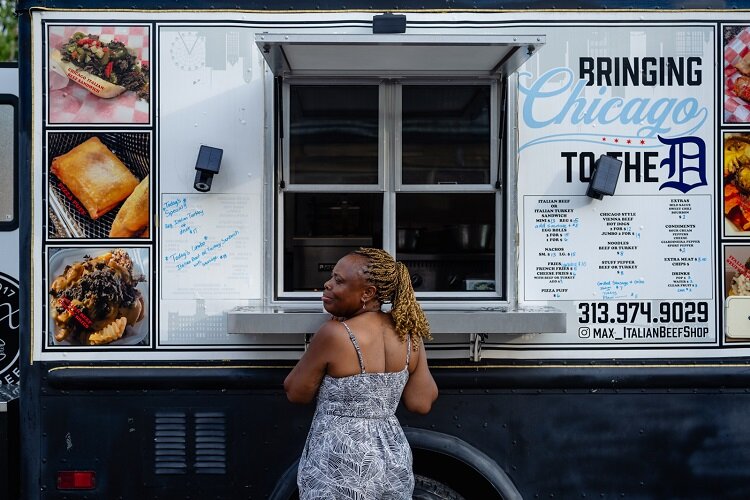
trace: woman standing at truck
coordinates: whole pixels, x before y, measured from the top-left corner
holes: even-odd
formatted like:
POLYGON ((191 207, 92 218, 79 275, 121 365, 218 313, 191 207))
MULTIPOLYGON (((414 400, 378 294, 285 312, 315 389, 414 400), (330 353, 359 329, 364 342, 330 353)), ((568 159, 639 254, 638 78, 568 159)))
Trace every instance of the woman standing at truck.
POLYGON ((362 248, 339 260, 325 285, 322 298, 324 307, 335 318, 324 323, 313 337, 308 349, 283 384, 290 402, 308 403, 318 394, 317 407, 298 470, 300 498, 410 499, 414 486, 411 450, 395 414, 400 399, 410 412, 428 413, 439 392, 428 367, 423 340, 430 338, 429 325, 415 296, 407 267, 382 249, 362 248), (382 312, 382 304, 391 304, 390 312, 382 312))

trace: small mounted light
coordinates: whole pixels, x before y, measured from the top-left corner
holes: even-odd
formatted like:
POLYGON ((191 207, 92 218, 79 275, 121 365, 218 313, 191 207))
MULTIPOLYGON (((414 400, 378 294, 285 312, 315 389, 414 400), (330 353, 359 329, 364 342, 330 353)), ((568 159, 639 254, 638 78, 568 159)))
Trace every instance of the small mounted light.
POLYGON ((194 183, 194 188, 199 191, 204 192, 210 192, 213 176, 219 172, 221 162, 223 154, 222 149, 201 145, 195 167, 196 173, 194 183))
POLYGON ((373 17, 373 23, 372 28, 374 34, 391 33, 406 33, 406 15, 398 15, 390 13, 380 14, 373 17))
POLYGON ((601 155, 599 159, 596 161, 586 194, 590 197, 601 200, 604 195, 614 195, 622 163, 622 161, 607 155, 601 155))

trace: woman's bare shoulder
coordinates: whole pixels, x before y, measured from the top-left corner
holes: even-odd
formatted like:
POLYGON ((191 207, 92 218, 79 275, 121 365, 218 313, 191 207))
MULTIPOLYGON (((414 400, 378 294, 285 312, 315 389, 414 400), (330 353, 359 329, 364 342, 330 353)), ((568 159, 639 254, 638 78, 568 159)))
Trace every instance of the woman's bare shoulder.
POLYGON ((311 342, 326 348, 331 349, 344 346, 346 343, 350 343, 349 338, 342 323, 336 319, 331 319, 322 324, 312 338, 311 342))

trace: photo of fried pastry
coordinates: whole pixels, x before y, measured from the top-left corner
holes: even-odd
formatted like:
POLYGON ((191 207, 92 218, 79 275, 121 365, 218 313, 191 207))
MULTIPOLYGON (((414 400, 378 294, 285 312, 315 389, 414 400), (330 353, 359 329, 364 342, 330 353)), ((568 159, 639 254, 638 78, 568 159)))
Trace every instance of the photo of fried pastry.
POLYGON ((146 133, 115 132, 99 133, 55 133, 48 135, 49 170, 48 211, 49 220, 48 233, 49 238, 101 239, 110 238, 148 238, 150 234, 150 135, 146 133))
POLYGON ((113 222, 110 230, 109 237, 114 238, 127 238, 135 236, 146 238, 149 234, 148 226, 149 218, 149 177, 146 176, 127 198, 118 212, 113 222))
POLYGON ((150 119, 150 67, 149 60, 150 32, 148 26, 50 26, 48 34, 49 51, 48 58, 49 123, 148 123, 150 119))
POLYGON ((84 248, 60 248, 51 250, 49 264, 50 332, 48 345, 89 346, 116 345, 148 345, 147 307, 148 289, 146 282, 148 262, 148 248, 116 248, 110 249, 84 248))
POLYGON ((743 133, 725 133, 723 137, 723 193, 725 224, 725 235, 730 236, 750 236, 750 132, 743 133))

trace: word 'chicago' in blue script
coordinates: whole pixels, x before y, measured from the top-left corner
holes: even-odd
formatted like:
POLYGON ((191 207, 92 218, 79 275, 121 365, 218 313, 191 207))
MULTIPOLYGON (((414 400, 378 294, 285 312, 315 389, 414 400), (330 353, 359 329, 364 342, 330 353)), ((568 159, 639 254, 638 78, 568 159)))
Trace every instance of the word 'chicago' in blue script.
POLYGON ((692 125, 692 130, 704 122, 709 112, 689 93, 685 93, 683 98, 676 98, 673 92, 667 90, 662 98, 652 98, 653 92, 645 93, 641 96, 628 99, 616 96, 607 97, 610 86, 621 87, 682 88, 703 85, 702 62, 700 57, 678 58, 664 57, 628 58, 624 57, 596 58, 583 57, 579 59, 577 79, 573 69, 562 67, 551 69, 542 75, 528 87, 521 85, 520 89, 526 96, 522 111, 524 123, 530 128, 541 128, 555 124, 595 124, 606 125, 616 123, 623 125, 640 125, 639 136, 652 137, 669 133, 673 128, 669 125, 681 126, 692 125), (591 99, 584 94, 585 87, 594 87, 599 95, 591 99), (557 101, 566 94, 565 101, 549 107, 549 100, 557 101))

